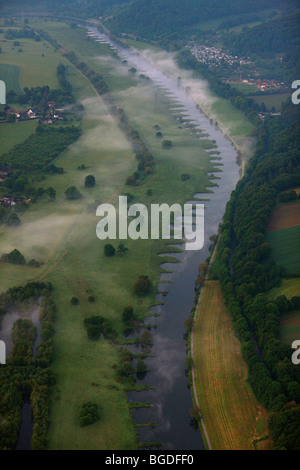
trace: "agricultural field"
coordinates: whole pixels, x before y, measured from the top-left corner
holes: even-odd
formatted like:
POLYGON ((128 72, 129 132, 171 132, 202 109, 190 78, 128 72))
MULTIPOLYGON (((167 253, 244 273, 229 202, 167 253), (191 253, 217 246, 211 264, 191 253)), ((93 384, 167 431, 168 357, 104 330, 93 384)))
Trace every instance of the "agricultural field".
MULTIPOLYGON (((280 339, 287 344, 291 345, 294 340, 299 339, 300 335, 300 311, 293 311, 281 317, 280 332, 280 339)), ((300 278, 293 278, 291 279, 283 280, 281 286, 275 288, 270 292, 269 296, 272 300, 281 295, 285 295, 289 300, 296 296, 300 296, 300 278)))
POLYGON ((300 225, 300 202, 292 202, 287 204, 283 204, 276 206, 272 213, 268 223, 267 231, 270 232, 295 227, 300 225))
POLYGON ((241 357, 241 346, 234 334, 230 316, 224 302, 220 285, 218 281, 207 281, 204 288, 194 327, 194 364, 196 387, 199 404, 208 435, 213 449, 224 450, 250 450, 255 448, 268 449, 271 445, 270 441, 264 439, 260 442, 255 442, 268 435, 266 410, 257 402, 247 381, 247 366, 241 357))
MULTIPOLYGON (((28 88, 47 85, 51 88, 59 88, 59 85, 56 74, 56 67, 60 62, 66 64, 65 59, 57 54, 54 50, 53 46, 42 40, 38 42, 28 38, 19 39, 20 46, 13 46, 14 40, 8 40, 4 39, 4 34, 0 34, 0 47, 2 47, 1 62, 4 65, 10 65, 16 67, 20 72, 20 84, 21 88, 28 87, 28 88), (22 48, 22 52, 17 51, 22 48)), ((10 79, 15 87, 16 79, 12 80, 12 73, 10 73, 10 79)), ((10 90, 9 85, 6 90, 10 90)), ((5 32, 5 28, 2 30, 5 32)))
POLYGON ((300 311, 295 311, 286 315, 281 318, 280 331, 280 340, 287 344, 291 345, 294 341, 299 339, 300 335, 300 311))
POLYGON ((18 94, 22 94, 22 90, 20 86, 20 72, 21 72, 20 68, 14 65, 0 63, 0 79, 4 81, 6 86, 6 91, 11 91, 11 90, 18 94))
MULTIPOLYGON (((300 247, 299 243, 300 235, 300 202, 290 202, 290 203, 277 205, 271 215, 268 224, 266 239, 271 245, 273 258, 279 266, 284 266, 288 273, 300 274, 300 247)), ((300 311, 293 311, 281 317, 280 334, 280 339, 287 344, 291 344, 294 340, 299 338, 300 332, 300 311)), ((280 287, 272 289, 269 298, 274 299, 280 295, 284 295, 289 299, 300 294, 300 278, 294 278, 283 280, 280 287)))
POLYGON ((0 125, 1 153, 5 153, 9 151, 13 147, 18 144, 22 142, 34 132, 36 128, 36 120, 28 120, 23 122, 13 123, 7 123, 0 125))
POLYGON ((227 82, 231 84, 230 85, 246 95, 257 92, 259 89, 257 85, 253 84, 249 84, 241 82, 227 82))
POLYGON ((272 249, 272 256, 278 266, 282 266, 286 269, 288 273, 300 274, 300 247, 299 243, 300 237, 300 205, 298 201, 286 204, 280 205, 275 208, 270 218, 266 236, 266 240, 270 245, 272 249))
POLYGON ((263 102, 266 106, 267 111, 271 111, 272 107, 274 106, 276 112, 280 112, 282 103, 286 101, 291 95, 288 93, 281 93, 279 94, 273 94, 253 95, 249 95, 249 97, 253 99, 256 102, 261 105, 263 102))
POLYGON ((270 245, 272 249, 272 257, 278 266, 282 266, 286 269, 288 273, 296 274, 300 274, 300 248, 299 244, 300 236, 300 226, 295 226, 297 227, 288 228, 267 233, 266 240, 270 245))

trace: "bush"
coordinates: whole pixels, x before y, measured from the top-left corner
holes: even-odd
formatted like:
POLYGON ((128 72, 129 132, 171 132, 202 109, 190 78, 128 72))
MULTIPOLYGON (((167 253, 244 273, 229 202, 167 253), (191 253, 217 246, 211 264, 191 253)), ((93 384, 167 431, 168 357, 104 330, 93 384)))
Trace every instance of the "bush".
POLYGON ((107 257, 111 257, 115 256, 115 252, 116 252, 115 248, 110 244, 106 244, 108 245, 105 245, 104 250, 104 255, 107 257))
POLYGON ((140 359, 139 361, 138 359, 137 366, 137 374, 143 374, 147 371, 147 367, 145 363, 145 362, 140 359))
POLYGON ((173 145, 172 141, 170 140, 164 140, 162 143, 162 147, 165 149, 171 148, 173 145))
POLYGON ((91 188, 95 186, 95 177, 92 175, 88 175, 87 177, 86 175, 85 182, 85 187, 87 188, 91 188))
POLYGON ((2 255, 2 260, 8 263, 19 265, 24 265, 25 263, 25 259, 24 257, 19 250, 15 249, 10 252, 10 253, 2 255))
POLYGON ((65 192, 66 199, 71 200, 77 200, 81 198, 82 198, 82 196, 80 192, 75 186, 70 186, 65 192))
POLYGON ((80 409, 78 418, 79 420, 79 424, 82 428, 83 427, 93 424, 98 421, 99 421, 100 417, 99 415, 98 406, 95 404, 91 402, 87 402, 87 403, 82 404, 80 409))
POLYGON ((79 301, 77 297, 72 297, 70 301, 71 305, 78 305, 79 303, 79 301))
POLYGON ((134 318, 134 311, 132 306, 128 306, 123 309, 122 318, 124 323, 127 324, 131 324, 134 318))
POLYGON ((134 283, 133 288, 134 291, 137 295, 142 297, 147 295, 150 293, 152 286, 152 284, 148 276, 140 276, 136 282, 134 283))

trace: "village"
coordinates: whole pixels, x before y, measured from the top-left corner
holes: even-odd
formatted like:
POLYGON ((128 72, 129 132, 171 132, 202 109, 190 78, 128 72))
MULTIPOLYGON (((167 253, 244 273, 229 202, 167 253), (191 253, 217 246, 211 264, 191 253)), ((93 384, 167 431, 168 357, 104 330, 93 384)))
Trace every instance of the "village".
POLYGON ((216 47, 212 47, 198 43, 194 41, 191 41, 187 43, 186 47, 199 62, 205 64, 211 69, 219 68, 223 72, 225 68, 229 76, 221 78, 231 84, 242 84, 256 86, 256 92, 261 92, 278 93, 289 92, 290 88, 282 81, 271 79, 267 79, 260 77, 256 69, 255 63, 251 61, 249 57, 245 58, 230 55, 230 54, 216 47))
POLYGON ((7 106, 4 110, 4 116, 2 116, 2 121, 1 119, 0 124, 4 124, 8 122, 17 122, 25 120, 34 119, 39 120, 41 124, 52 124, 57 121, 61 121, 64 120, 63 115, 65 111, 64 108, 57 108, 55 101, 48 101, 46 107, 42 108, 36 107, 30 107, 25 110, 17 110, 13 108, 7 106))

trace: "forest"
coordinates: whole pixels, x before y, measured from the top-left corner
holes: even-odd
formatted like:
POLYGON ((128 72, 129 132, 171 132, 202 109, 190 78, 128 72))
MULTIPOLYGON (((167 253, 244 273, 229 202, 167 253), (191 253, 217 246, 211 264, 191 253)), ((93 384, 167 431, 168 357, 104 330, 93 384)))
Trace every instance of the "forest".
POLYGON ((297 2, 292 1, 288 2, 279 0, 272 1, 268 0, 261 2, 257 0, 250 0, 246 2, 240 2, 236 0, 224 0, 220 6, 219 0, 213 0, 209 2, 202 0, 163 0, 159 1, 153 0, 135 0, 112 17, 107 19, 107 25, 112 31, 118 33, 123 32, 132 33, 145 38, 154 39, 165 37, 171 38, 175 35, 181 35, 188 30, 191 34, 191 28, 198 24, 206 21, 224 17, 231 15, 237 15, 256 12, 270 8, 280 8, 287 10, 297 5, 297 2))

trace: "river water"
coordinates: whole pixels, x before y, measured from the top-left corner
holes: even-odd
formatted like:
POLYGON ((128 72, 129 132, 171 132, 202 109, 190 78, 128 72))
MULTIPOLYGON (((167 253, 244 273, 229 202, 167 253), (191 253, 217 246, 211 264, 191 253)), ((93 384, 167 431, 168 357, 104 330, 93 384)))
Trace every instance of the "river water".
MULTIPOLYGON (((182 262, 178 263, 162 263, 162 268, 173 273, 162 273, 159 288, 161 292, 167 291, 167 295, 157 292, 156 301, 165 303, 151 308, 147 322, 155 323, 158 327, 152 331, 154 339, 151 354, 155 357, 148 357, 145 361, 149 371, 144 378, 136 383, 151 385, 154 389, 137 392, 128 392, 129 401, 149 402, 155 406, 148 408, 139 408, 132 411, 135 424, 142 424, 156 422, 156 427, 136 427, 140 443, 158 442, 162 443, 161 449, 178 450, 189 450, 204 449, 202 437, 190 415, 192 406, 191 392, 188 387, 185 369, 186 351, 183 321, 189 318, 195 295, 194 286, 199 263, 204 262, 209 254, 209 237, 217 232, 228 200, 239 179, 239 169, 236 150, 230 141, 201 113, 192 99, 178 84, 176 80, 165 74, 152 63, 129 49, 124 48, 112 40, 108 35, 101 33, 94 27, 88 27, 88 35, 100 43, 108 44, 123 60, 127 60, 129 67, 135 67, 139 74, 144 74, 150 78, 153 84, 161 89, 171 102, 170 111, 177 115, 181 115, 180 123, 193 123, 195 129, 209 135, 209 140, 215 140, 220 159, 222 172, 216 174, 220 179, 214 180, 219 186, 212 188, 213 193, 197 194, 189 202, 205 204, 205 245, 200 251, 185 251, 174 256, 182 262), (157 317, 152 316, 159 313, 157 317)), ((133 332, 131 336, 139 336, 141 332, 133 332)), ((135 346, 138 352, 140 346, 135 346)))

